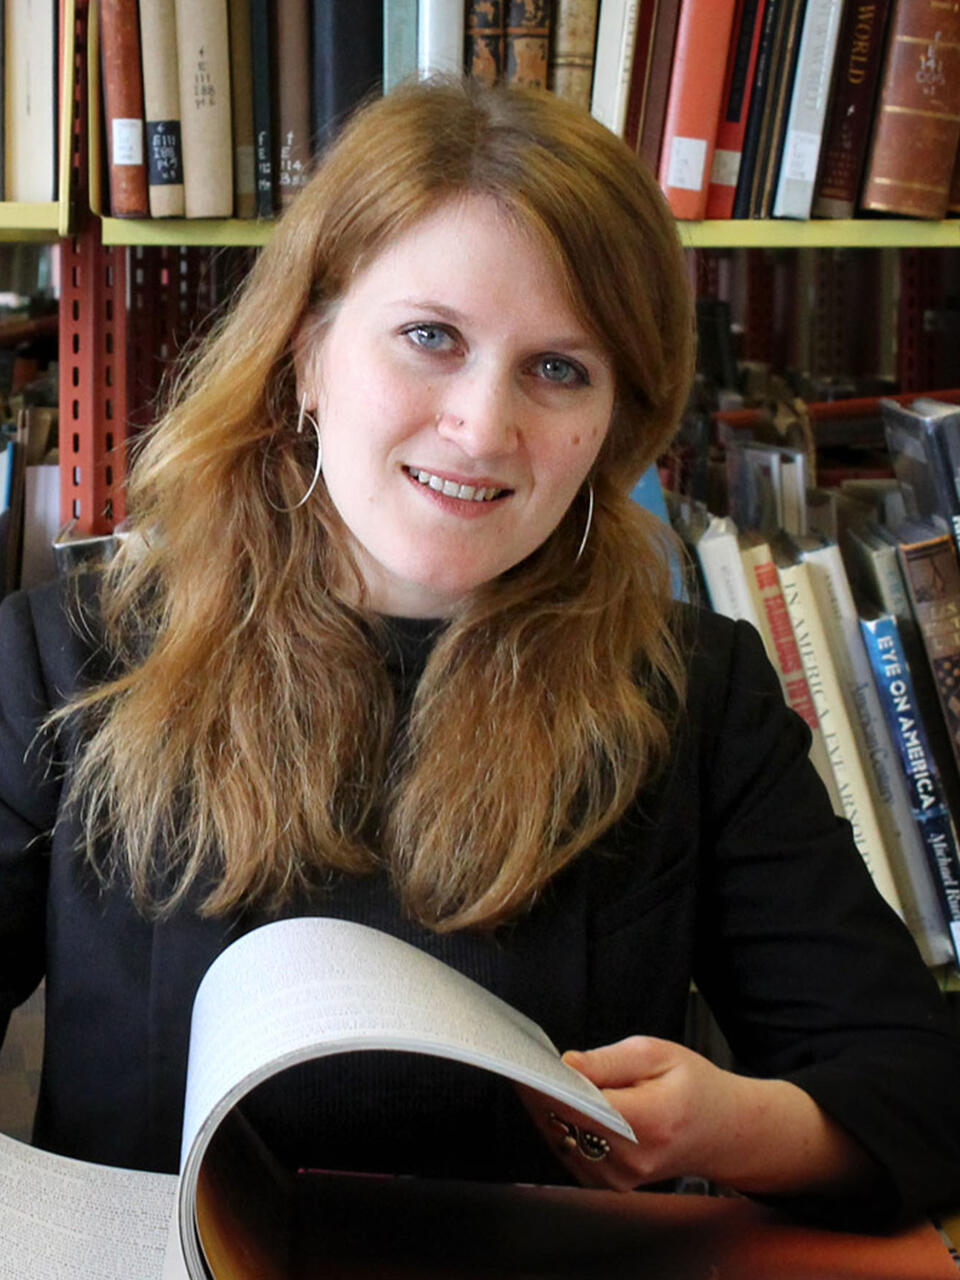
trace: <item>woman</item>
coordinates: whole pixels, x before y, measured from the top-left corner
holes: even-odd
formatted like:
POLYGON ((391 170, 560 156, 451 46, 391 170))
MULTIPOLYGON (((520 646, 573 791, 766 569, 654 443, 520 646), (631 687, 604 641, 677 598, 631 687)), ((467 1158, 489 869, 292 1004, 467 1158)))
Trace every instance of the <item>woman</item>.
POLYGON ((340 1074, 318 1067, 288 1073, 249 1100, 249 1113, 288 1159, 365 1168, 627 1187, 690 1173, 861 1220, 923 1210, 960 1197, 960 1049, 907 933, 874 893, 845 823, 835 819, 806 757, 807 731, 785 708, 753 632, 671 604, 666 535, 628 499, 630 486, 670 440, 690 383, 693 326, 682 251, 655 184, 625 147, 589 118, 550 97, 439 83, 406 88, 356 116, 285 220, 139 455, 129 491, 134 534, 103 582, 82 583, 82 625, 68 623, 54 589, 11 598, 0 612, 1 944, 7 1009, 47 974, 47 1045, 35 1140, 70 1155, 150 1168, 176 1167, 190 999, 206 967, 230 938, 272 916, 317 913, 356 919, 404 937, 475 977, 537 1020, 624 1113, 640 1138, 582 1152, 568 1126, 528 1099, 536 1129, 494 1081, 362 1054, 340 1074), (691 979, 711 1002, 745 1071, 726 1073, 679 1044, 691 979))

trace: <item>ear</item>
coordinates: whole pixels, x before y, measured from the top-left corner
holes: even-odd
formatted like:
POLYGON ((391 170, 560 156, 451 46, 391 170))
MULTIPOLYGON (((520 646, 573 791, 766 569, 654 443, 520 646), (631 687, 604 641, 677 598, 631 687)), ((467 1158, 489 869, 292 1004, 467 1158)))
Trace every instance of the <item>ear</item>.
POLYGON ((327 321, 314 314, 307 314, 300 323, 291 342, 291 350, 296 378, 296 398, 298 405, 306 394, 306 410, 314 412, 317 407, 321 382, 320 366, 323 341, 327 321))

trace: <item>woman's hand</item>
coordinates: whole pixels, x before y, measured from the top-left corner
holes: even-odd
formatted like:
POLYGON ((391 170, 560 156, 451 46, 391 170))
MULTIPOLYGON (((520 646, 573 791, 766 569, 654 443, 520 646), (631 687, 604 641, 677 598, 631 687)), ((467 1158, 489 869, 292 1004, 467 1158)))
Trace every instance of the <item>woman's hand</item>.
POLYGON ((568 1052, 563 1060, 598 1086, 634 1129, 636 1144, 612 1133, 530 1091, 524 1091, 525 1101, 538 1127, 573 1174, 584 1185, 623 1189, 684 1175, 698 1175, 750 1193, 847 1192, 866 1184, 874 1167, 857 1142, 823 1112, 807 1093, 787 1081, 754 1079, 723 1070, 696 1052, 670 1041, 640 1036, 587 1052, 568 1052), (609 1149, 599 1158, 592 1158, 605 1147, 583 1139, 584 1131, 604 1139, 609 1149))

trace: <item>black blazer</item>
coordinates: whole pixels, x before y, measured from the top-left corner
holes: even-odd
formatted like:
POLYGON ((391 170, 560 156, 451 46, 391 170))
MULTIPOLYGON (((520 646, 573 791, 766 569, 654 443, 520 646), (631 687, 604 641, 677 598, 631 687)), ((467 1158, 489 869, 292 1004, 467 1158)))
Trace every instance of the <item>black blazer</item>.
MULTIPOLYGON (((807 755, 809 731, 785 704, 753 629, 691 609, 690 694, 669 765, 618 824, 560 874, 529 913, 492 936, 436 936, 403 918, 384 879, 341 879, 284 912, 353 918, 403 937, 461 969, 537 1020, 560 1048, 596 1046, 638 1032, 682 1040, 690 981, 706 996, 744 1070, 792 1079, 855 1134, 888 1174, 888 1195, 874 1207, 885 1216, 960 1202, 960 1046, 949 1015, 906 930, 875 892, 845 822, 835 817, 807 755)), ((133 909, 123 884, 100 885, 78 852, 77 816, 61 804, 61 785, 75 746, 68 733, 56 744, 34 739, 40 719, 80 684, 100 678, 106 666, 94 630, 69 624, 60 586, 54 584, 8 597, 0 607, 0 1024, 46 975, 46 1044, 35 1141, 55 1151, 112 1164, 167 1170, 177 1168, 190 1005, 203 971, 232 937, 265 919, 257 910, 224 919, 203 919, 190 905, 164 921, 146 920, 133 909)), ((470 1176, 470 1143, 461 1143, 464 1176, 470 1176)), ((490 1116, 473 1116, 479 1130, 490 1127, 490 1116)))

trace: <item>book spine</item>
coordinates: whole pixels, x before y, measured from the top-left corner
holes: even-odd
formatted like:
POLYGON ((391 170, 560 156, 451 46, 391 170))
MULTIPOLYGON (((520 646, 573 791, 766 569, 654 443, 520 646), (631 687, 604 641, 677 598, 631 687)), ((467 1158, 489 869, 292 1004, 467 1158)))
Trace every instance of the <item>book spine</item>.
POLYGON ((185 206, 186 217, 228 217, 233 210, 233 168, 229 62, 229 26, 225 0, 176 0, 177 38, 184 166, 185 206))
POLYGON ((910 807, 921 842, 954 957, 960 962, 960 856, 955 828, 944 795, 937 767, 917 703, 910 670, 901 642, 895 618, 888 614, 861 623, 879 697, 897 752, 902 776, 906 783, 910 807))
POLYGON ((261 218, 272 218, 276 212, 274 151, 275 147, 275 130, 272 89, 273 63, 272 53, 274 36, 270 19, 269 0, 249 0, 251 39, 251 70, 252 76, 256 195, 256 217, 261 218))
POLYGON ((100 9, 103 80, 108 156, 111 211, 114 217, 143 217, 149 215, 146 162, 144 148, 144 110, 138 22, 136 0, 102 0, 100 9))
POLYGON ((751 217, 771 217, 774 190, 781 163, 789 106, 792 94, 799 53, 802 22, 807 0, 786 0, 784 15, 775 49, 771 88, 761 134, 751 200, 751 217))
POLYGON ((572 102, 589 112, 590 106, 597 27, 598 0, 558 0, 555 10, 551 76, 553 93, 572 102))
POLYGON ((950 183, 960 135, 960 7, 931 0, 897 0, 892 16, 874 130, 869 149, 862 207, 868 210, 939 219, 946 213, 950 183))
POLYGON ((333 136, 346 117, 362 98, 381 84, 384 53, 382 12, 377 8, 358 4, 353 0, 313 0, 313 147, 320 148, 333 136))
POLYGON ((234 153, 235 197, 235 213, 238 218, 252 218, 256 216, 256 171, 254 137, 252 61, 250 14, 249 0, 228 0, 230 32, 231 81, 234 153))
POLYGON ((774 45, 779 18, 785 0, 767 0, 758 45, 750 103, 745 126, 732 216, 737 219, 749 217, 750 198, 759 149, 759 141, 765 115, 766 102, 769 95, 774 45))
POLYGON ((895 782, 897 766, 894 748, 879 699, 859 623, 859 617, 837 544, 832 544, 804 555, 811 569, 811 581, 820 615, 841 683, 847 709, 883 837, 882 849, 888 854, 888 873, 892 883, 897 884, 896 865, 903 866, 905 859, 895 807, 895 782))
POLYGON ((816 217, 851 218, 855 212, 866 155, 881 66, 890 0, 876 0, 872 3, 848 0, 840 27, 832 101, 829 108, 812 212, 816 217))
POLYGON ((281 208, 288 206, 306 183, 310 162, 310 23, 309 0, 277 0, 275 11, 276 33, 276 63, 275 76, 278 146, 276 154, 277 189, 281 208))
POLYGON ((642 124, 637 145, 637 151, 655 174, 658 169, 662 146, 663 130, 668 99, 672 64, 680 13, 681 0, 660 0, 655 24, 650 62, 650 73, 642 124))
POLYGON ((768 544, 744 549, 742 555, 748 584, 760 622, 760 632, 768 657, 778 674, 787 704, 804 720, 811 732, 810 758, 828 793, 835 811, 842 812, 839 793, 827 753, 814 702, 807 679, 775 565, 768 544))
POLYGON ((623 136, 625 130, 639 0, 605 0, 601 6, 597 32, 595 65, 590 113, 615 134, 623 136))
POLYGON ((952 538, 944 535, 923 542, 901 545, 899 549, 905 580, 934 681, 955 760, 960 766, 960 568, 952 538))
POLYGON ((707 530, 697 543, 697 554, 714 611, 734 620, 746 620, 760 631, 760 620, 750 592, 733 522, 722 518, 713 518, 707 530))
POLYGON ((468 0, 466 11, 466 36, 465 71, 473 78, 492 87, 502 78, 504 71, 504 50, 505 34, 503 0, 468 0))
POLYGON ((178 217, 184 214, 184 196, 180 106, 177 61, 174 0, 138 0, 142 49, 149 52, 142 60, 145 118, 145 131, 149 210, 152 217, 178 217))
POLYGON ((879 891, 891 906, 902 915, 902 904, 890 872, 882 835, 862 762, 858 753, 853 727, 846 709, 840 679, 818 609, 809 564, 801 563, 778 567, 781 584, 810 688, 813 695, 829 758, 836 780, 844 815, 850 823, 855 843, 879 891))
POLYGON ((827 107, 834 66, 842 5, 842 0, 808 0, 803 26, 795 80, 791 98, 781 164, 773 206, 773 216, 806 219, 810 217, 827 107))
POLYGON ((680 14, 658 176, 661 187, 675 216, 681 219, 702 219, 705 213, 734 9, 734 0, 685 0, 680 14))
POLYGON ((549 54, 551 39, 551 0, 508 0, 504 58, 504 76, 508 83, 546 90, 548 83, 549 54))
POLYGON ((418 13, 418 70, 424 76, 434 73, 460 74, 463 70, 465 23, 464 5, 446 0, 419 0, 418 13))
POLYGON ((641 0, 638 8, 624 131, 624 138, 631 150, 637 150, 646 111, 647 99, 651 76, 656 19, 660 0, 641 0))
POLYGON ((728 58, 705 214, 708 219, 727 219, 732 217, 734 201, 759 46, 766 0, 739 0, 728 58))
POLYGON ((404 81, 416 75, 417 67, 417 0, 383 0, 383 38, 384 46, 383 69, 383 87, 385 94, 404 81))

